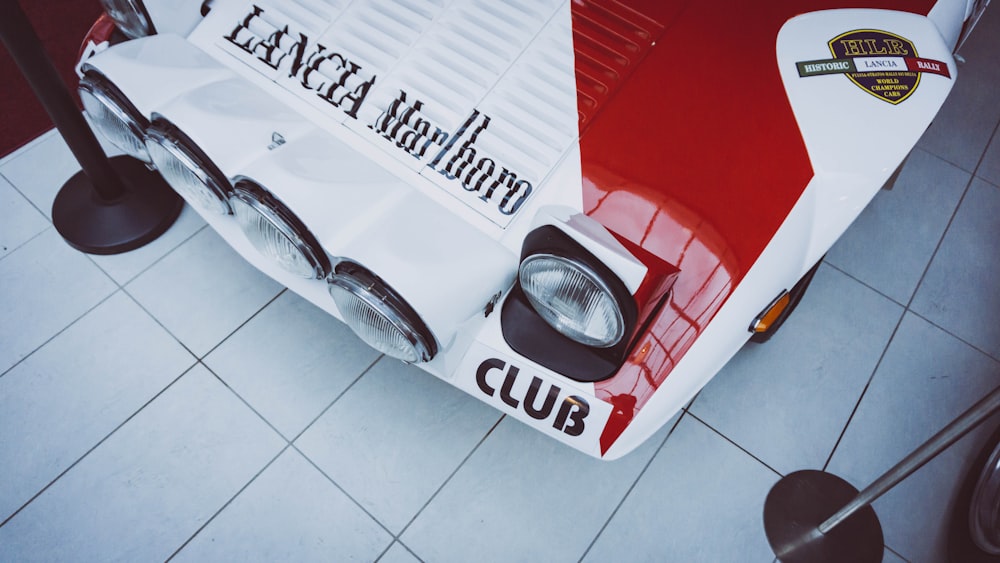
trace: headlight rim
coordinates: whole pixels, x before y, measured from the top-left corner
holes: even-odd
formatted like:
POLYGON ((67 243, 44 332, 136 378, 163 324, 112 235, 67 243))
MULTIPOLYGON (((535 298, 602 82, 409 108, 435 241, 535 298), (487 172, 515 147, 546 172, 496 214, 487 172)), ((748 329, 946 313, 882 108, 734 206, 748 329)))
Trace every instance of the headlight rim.
POLYGON ((319 242, 298 216, 263 184, 249 177, 239 176, 234 181, 228 197, 229 207, 233 208, 233 198, 247 204, 260 214, 303 254, 313 269, 312 279, 325 280, 331 272, 330 260, 319 242))
MULTIPOLYGON (((586 346, 604 349, 611 348, 617 345, 626 337, 628 328, 626 316, 625 301, 622 297, 622 291, 612 287, 613 284, 606 280, 607 274, 602 275, 587 260, 567 255, 563 252, 542 250, 527 255, 523 257, 518 267, 518 281, 525 295, 535 310, 553 329, 574 341, 586 346), (613 311, 617 322, 617 328, 612 338, 602 341, 591 339, 582 340, 564 332, 550 322, 546 315, 539 308, 536 296, 525 289, 525 285, 522 275, 525 265, 535 260, 552 260, 561 263, 578 271, 608 297, 615 306, 613 311)), ((612 280, 618 281, 617 275, 612 280)))
MULTIPOLYGON (((110 137, 102 131, 102 135, 125 152, 147 164, 152 164, 152 159, 146 146, 147 133, 151 123, 116 85, 106 75, 89 65, 85 65, 82 69, 83 74, 78 85, 78 96, 85 107, 83 96, 86 92, 128 127, 129 131, 135 136, 142 153, 136 154, 118 145, 110 137)), ((101 128, 100 124, 95 121, 95 126, 101 128)))
MULTIPOLYGON (((233 186, 229 179, 207 155, 181 128, 165 117, 155 113, 146 132, 147 152, 149 143, 156 143, 178 160, 201 181, 204 186, 210 191, 220 205, 216 210, 221 215, 232 215, 232 209, 229 201, 233 186)), ((150 161, 154 164, 151 154, 150 161)))
MULTIPOLYGON (((382 316, 408 340, 415 350, 417 358, 413 363, 427 363, 437 356, 439 349, 437 341, 429 327, 413 307, 391 286, 373 272, 359 263, 348 259, 341 259, 327 276, 328 290, 336 303, 338 299, 332 294, 335 287, 343 290, 360 299, 382 316)), ((405 359, 382 351, 388 355, 410 363, 405 359)))
POLYGON ((134 39, 157 34, 156 29, 143 0, 99 0, 103 10, 114 22, 118 30, 129 39, 134 39), (127 21, 114 16, 122 12, 123 3, 127 6, 127 10, 135 17, 137 21, 127 21), (136 22, 141 29, 137 34, 136 22))

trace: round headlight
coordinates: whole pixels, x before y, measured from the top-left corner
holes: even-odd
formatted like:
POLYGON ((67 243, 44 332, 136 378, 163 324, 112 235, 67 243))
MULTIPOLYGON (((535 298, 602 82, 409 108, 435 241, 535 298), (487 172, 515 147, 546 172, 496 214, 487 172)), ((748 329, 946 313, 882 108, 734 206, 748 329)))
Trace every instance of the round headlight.
POLYGON ((147 133, 147 149, 152 160, 166 181, 179 193, 202 208, 216 211, 220 214, 229 214, 230 210, 227 199, 230 188, 227 178, 211 161, 197 145, 173 124, 162 118, 155 118, 147 133))
POLYGON ((549 254, 536 254, 525 258, 519 269, 519 281, 524 292, 532 306, 547 323, 566 337, 585 345, 604 348, 616 345, 624 337, 625 323, 621 308, 607 284, 586 265, 571 259, 549 254))
POLYGON ((273 259, 285 270, 305 278, 323 278, 328 270, 328 261, 318 242, 296 216, 281 202, 261 186, 247 179, 237 181, 229 198, 233 213, 245 235, 260 253, 273 259))
POLYGON ((409 363, 426 362, 433 358, 437 351, 435 340, 427 327, 414 310, 390 287, 379 278, 360 265, 350 262, 342 262, 336 267, 336 271, 329 277, 329 291, 349 327, 366 343, 383 353, 409 363))
POLYGON ((127 154, 147 163, 151 160, 144 142, 145 131, 148 126, 148 121, 122 93, 119 89, 102 74, 93 70, 87 70, 80 81, 78 92, 84 108, 97 130, 113 144, 127 154))
POLYGON ((152 22, 141 0, 99 0, 105 11, 115 22, 117 27, 128 37, 132 39, 154 34, 155 32, 152 22))

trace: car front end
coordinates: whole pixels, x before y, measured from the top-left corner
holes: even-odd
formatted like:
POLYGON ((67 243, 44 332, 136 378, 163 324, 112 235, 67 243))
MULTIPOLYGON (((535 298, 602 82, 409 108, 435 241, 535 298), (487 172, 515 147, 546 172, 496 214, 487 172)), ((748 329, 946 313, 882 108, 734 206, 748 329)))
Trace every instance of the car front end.
POLYGON ((230 245, 257 268, 350 326, 368 346, 421 368, 564 443, 595 457, 614 460, 638 446, 678 412, 756 332, 774 328, 789 311, 797 286, 898 168, 948 96, 958 71, 952 53, 977 19, 986 2, 875 2, 865 10, 843 2, 737 3, 573 1, 519 2, 406 0, 330 1, 231 0, 168 2, 130 0, 104 3, 126 37, 90 37, 80 93, 93 125, 127 153, 153 166, 230 245))

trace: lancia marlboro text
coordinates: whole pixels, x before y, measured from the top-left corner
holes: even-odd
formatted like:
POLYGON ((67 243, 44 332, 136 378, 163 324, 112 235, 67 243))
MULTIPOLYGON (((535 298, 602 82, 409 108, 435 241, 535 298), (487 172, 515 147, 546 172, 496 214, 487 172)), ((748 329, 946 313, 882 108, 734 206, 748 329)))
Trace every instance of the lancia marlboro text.
POLYGON ((424 102, 417 100, 408 105, 407 93, 401 90, 399 94, 369 128, 377 132, 385 139, 394 143, 396 147, 418 160, 428 160, 427 165, 449 180, 458 181, 464 191, 478 194, 478 199, 484 202, 495 202, 497 210, 504 215, 513 215, 524 203, 534 190, 532 184, 488 155, 483 154, 476 146, 477 137, 486 130, 492 118, 475 109, 455 132, 444 131, 419 114, 424 102))
MULTIPOLYGON (((400 90, 391 103, 366 127, 404 153, 421 161, 438 174, 430 177, 433 183, 447 190, 500 226, 505 226, 533 193, 534 185, 521 174, 500 162, 496 156, 487 154, 476 141, 488 128, 492 118, 474 108, 463 124, 453 131, 445 130, 420 113, 424 101, 408 99, 407 92, 400 90)), ((249 55, 253 67, 299 95, 313 94, 355 121, 378 77, 367 70, 347 53, 313 41, 304 33, 294 30, 275 15, 254 4, 252 10, 238 21, 224 39, 226 43, 237 48, 237 54, 249 55)))
POLYGON ((290 31, 288 24, 278 27, 263 18, 264 10, 254 4, 253 10, 242 19, 225 39, 272 69, 287 71, 289 78, 297 78, 303 89, 315 92, 317 96, 335 107, 339 107, 350 117, 355 118, 376 77, 365 73, 362 67, 344 55, 318 43, 312 43, 304 33, 290 31))

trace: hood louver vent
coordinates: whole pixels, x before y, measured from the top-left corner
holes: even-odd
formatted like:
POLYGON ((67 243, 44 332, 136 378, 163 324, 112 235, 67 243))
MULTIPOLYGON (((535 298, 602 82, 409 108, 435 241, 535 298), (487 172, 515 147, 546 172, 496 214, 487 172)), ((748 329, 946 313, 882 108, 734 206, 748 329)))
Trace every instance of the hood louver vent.
MULTIPOLYGON (((586 123, 651 46, 661 29, 646 17, 612 0, 260 0, 229 12, 235 14, 240 38, 227 48, 241 60, 299 98, 350 129, 502 227, 507 225, 526 199, 539 190, 579 137, 581 124, 586 123), (288 55, 284 64, 272 59, 288 55)), ((234 20, 211 22, 212 14, 206 21, 231 34, 234 20)))
POLYGON ((612 96, 617 87, 645 55, 663 29, 661 25, 615 0, 574 0, 573 19, 579 106, 581 127, 595 115, 602 103, 612 96))

